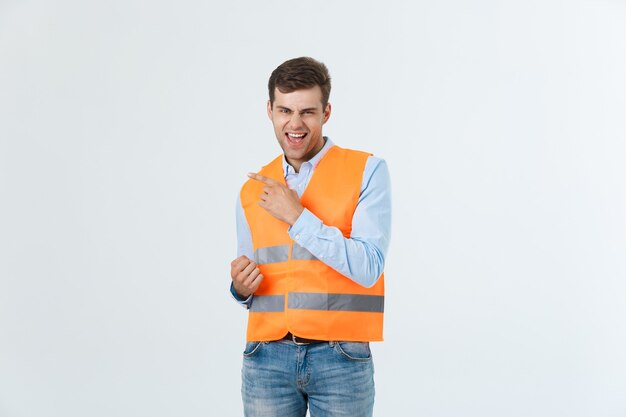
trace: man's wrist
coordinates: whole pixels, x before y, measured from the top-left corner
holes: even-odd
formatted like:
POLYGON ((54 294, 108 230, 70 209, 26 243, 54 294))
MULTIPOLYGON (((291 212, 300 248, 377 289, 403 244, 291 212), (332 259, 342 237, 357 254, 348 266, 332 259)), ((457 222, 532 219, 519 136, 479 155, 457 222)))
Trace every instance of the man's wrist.
POLYGON ((251 293, 247 294, 248 295, 240 293, 235 287, 234 289, 234 294, 240 301, 244 301, 250 297, 251 293))
POLYGON ((294 213, 294 214, 290 220, 288 221, 288 225, 293 226, 300 217, 301 216, 303 211, 304 211, 304 207, 302 206, 300 206, 294 213))
POLYGON ((237 291, 233 282, 231 282, 231 284, 230 291, 232 296, 239 302, 243 303, 248 302, 252 294, 250 294, 246 296, 243 295, 237 291))

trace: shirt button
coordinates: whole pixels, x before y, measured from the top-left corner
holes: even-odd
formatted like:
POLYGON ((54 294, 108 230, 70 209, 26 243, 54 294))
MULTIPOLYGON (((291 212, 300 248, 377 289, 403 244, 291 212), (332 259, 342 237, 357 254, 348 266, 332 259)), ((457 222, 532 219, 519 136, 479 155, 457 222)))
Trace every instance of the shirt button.
POLYGON ((300 236, 299 234, 296 234, 295 237, 296 240, 299 240, 300 236))

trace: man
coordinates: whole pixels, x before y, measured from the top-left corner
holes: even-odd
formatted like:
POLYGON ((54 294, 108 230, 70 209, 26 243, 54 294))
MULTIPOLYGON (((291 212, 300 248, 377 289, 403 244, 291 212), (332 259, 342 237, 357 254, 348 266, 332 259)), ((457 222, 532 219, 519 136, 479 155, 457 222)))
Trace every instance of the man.
POLYGON ((373 368, 369 342, 382 340, 384 289, 383 267, 390 236, 390 191, 388 170, 384 161, 367 153, 340 148, 321 133, 331 114, 329 99, 331 84, 326 66, 311 58, 303 57, 286 61, 274 70, 268 82, 269 97, 267 111, 283 153, 257 173, 247 174, 250 178, 241 189, 237 209, 238 258, 231 262, 231 294, 249 309, 247 337, 242 374, 242 393, 245 415, 249 417, 288 417, 305 416, 308 406, 311 417, 340 416, 363 417, 372 415, 374 396, 373 368))

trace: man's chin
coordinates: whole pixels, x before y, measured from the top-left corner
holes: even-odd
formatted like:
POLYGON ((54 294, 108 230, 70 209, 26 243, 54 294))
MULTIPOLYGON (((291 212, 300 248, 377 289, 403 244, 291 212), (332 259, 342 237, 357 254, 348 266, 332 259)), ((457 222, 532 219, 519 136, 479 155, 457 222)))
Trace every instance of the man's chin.
POLYGON ((293 147, 289 146, 283 148, 283 151, 288 158, 292 158, 299 159, 303 157, 306 153, 306 148, 298 148, 294 149, 293 147))
POLYGON ((287 159, 290 163, 295 161, 299 161, 302 160, 302 156, 300 154, 292 153, 285 153, 285 155, 287 159))

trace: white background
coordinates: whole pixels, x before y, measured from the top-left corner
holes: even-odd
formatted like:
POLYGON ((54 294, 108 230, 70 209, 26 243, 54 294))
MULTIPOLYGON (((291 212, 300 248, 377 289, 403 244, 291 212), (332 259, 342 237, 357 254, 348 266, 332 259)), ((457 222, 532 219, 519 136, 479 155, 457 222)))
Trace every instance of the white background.
POLYGON ((241 416, 240 373, 246 315, 228 296, 229 264, 236 251, 234 217, 235 196, 248 171, 256 170, 280 152, 265 113, 267 77, 278 64, 289 58, 308 54, 327 63, 333 78, 333 114, 324 131, 340 146, 370 151, 388 160, 393 182, 394 231, 387 263, 386 342, 374 345, 378 416, 476 417, 626 416, 626 2, 614 0, 440 1, 233 2, 140 0, 83 1, 0 0, 0 417, 241 416))

